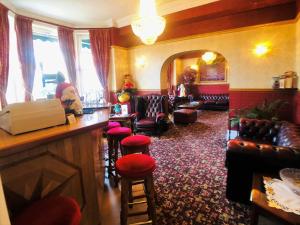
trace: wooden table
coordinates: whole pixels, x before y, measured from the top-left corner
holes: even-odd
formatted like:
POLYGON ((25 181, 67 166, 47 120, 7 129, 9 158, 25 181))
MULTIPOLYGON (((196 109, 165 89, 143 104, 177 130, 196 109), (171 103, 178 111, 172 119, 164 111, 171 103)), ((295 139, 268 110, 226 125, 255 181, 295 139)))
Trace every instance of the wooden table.
POLYGON ((76 118, 76 123, 69 125, 62 125, 17 135, 11 135, 0 129, 0 172, 5 192, 7 204, 12 217, 25 207, 35 201, 46 197, 50 195, 59 195, 69 196, 75 199, 80 204, 82 216, 81 225, 100 225, 100 217, 101 202, 104 189, 104 164, 102 160, 104 152, 102 146, 102 128, 107 127, 109 115, 109 110, 101 110, 94 113, 81 116, 76 118))
POLYGON ((251 225, 257 225, 258 221, 258 218, 259 214, 276 219, 277 220, 283 225, 299 225, 300 223, 300 216, 296 214, 287 212, 280 209, 275 208, 268 205, 267 198, 265 192, 263 181, 263 176, 273 177, 277 177, 276 176, 272 176, 259 174, 254 174, 251 195, 251 200, 253 208, 253 213, 252 218, 251 225))
POLYGON ((192 101, 194 102, 189 102, 178 106, 177 108, 180 109, 193 109, 195 110, 201 107, 202 106, 202 102, 200 101, 192 101))

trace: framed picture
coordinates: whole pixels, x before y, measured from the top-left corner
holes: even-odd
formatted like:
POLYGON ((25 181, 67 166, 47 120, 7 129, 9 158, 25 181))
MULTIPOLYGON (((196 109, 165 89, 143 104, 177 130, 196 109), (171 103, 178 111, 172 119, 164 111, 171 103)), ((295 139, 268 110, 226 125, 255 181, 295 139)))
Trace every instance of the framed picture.
POLYGON ((226 82, 226 63, 224 62, 218 62, 220 63, 210 64, 203 64, 200 66, 199 75, 199 79, 200 83, 203 82, 226 82))

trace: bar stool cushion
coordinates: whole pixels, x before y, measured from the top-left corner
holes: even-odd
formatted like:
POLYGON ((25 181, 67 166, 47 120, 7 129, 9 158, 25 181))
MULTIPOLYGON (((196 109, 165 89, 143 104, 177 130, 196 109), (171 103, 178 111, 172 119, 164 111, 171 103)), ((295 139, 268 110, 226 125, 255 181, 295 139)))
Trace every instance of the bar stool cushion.
POLYGON ((118 127, 121 127, 121 124, 119 122, 113 121, 109 121, 107 126, 107 130, 118 127))
POLYGON ((15 219, 13 225, 80 225, 81 215, 80 208, 76 201, 73 198, 60 196, 56 196, 54 197, 49 197, 38 201, 32 204, 20 213, 15 219))
POLYGON ((117 128, 113 128, 107 131, 107 134, 111 136, 127 136, 131 135, 131 131, 132 132, 130 128, 126 127, 115 127, 117 128))
POLYGON ((153 171, 155 170, 156 166, 155 160, 151 157, 147 155, 143 154, 130 154, 125 156, 124 156, 117 160, 116 165, 116 169, 117 171, 122 177, 136 179, 140 179, 152 174, 153 171))
POLYGON ((146 146, 150 145, 151 141, 151 140, 148 136, 142 135, 133 135, 135 136, 131 136, 124 138, 121 142, 122 146, 129 147, 133 147, 146 146))

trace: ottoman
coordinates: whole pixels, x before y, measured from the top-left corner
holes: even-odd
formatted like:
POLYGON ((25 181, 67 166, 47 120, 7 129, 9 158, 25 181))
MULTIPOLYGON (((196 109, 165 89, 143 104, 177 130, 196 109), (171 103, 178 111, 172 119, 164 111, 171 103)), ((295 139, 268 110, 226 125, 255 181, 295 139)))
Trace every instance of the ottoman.
POLYGON ((174 123, 185 123, 183 124, 194 123, 197 119, 197 111, 192 109, 182 109, 174 111, 173 115, 174 117, 174 123))

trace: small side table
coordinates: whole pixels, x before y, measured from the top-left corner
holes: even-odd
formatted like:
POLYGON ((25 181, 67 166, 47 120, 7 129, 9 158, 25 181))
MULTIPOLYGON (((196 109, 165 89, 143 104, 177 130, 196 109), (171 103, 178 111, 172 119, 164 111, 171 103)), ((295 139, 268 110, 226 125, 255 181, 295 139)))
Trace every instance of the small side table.
POLYGON ((258 221, 258 218, 259 214, 276 219, 277 220, 283 225, 300 225, 300 216, 296 214, 287 212, 273 207, 268 206, 267 198, 265 192, 263 181, 263 176, 266 176, 275 178, 276 176, 265 175, 261 174, 254 174, 251 195, 251 200, 253 208, 253 213, 252 218, 251 225, 257 225, 258 221))

